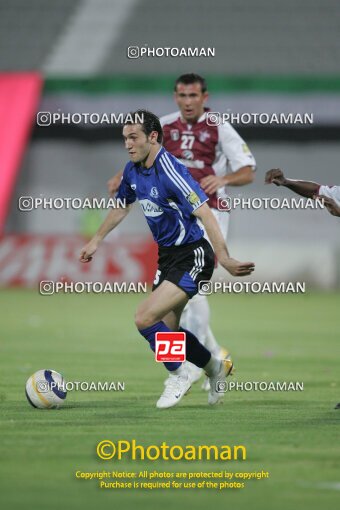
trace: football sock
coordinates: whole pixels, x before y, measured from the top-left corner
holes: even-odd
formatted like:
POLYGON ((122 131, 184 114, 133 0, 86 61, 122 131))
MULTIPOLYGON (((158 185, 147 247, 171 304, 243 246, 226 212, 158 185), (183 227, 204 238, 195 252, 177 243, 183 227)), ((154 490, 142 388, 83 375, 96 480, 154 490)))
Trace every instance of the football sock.
POLYGON ((212 349, 208 346, 207 341, 207 336, 209 324, 210 316, 210 310, 207 298, 203 296, 196 294, 187 304, 182 314, 180 324, 182 327, 194 334, 199 341, 211 351, 212 349))
POLYGON ((210 351, 214 356, 218 357, 220 356, 221 348, 219 344, 218 344, 214 335, 209 325, 208 325, 205 345, 210 351))
POLYGON ((220 345, 218 344, 214 335, 209 325, 210 317, 210 307, 206 296, 202 296, 197 294, 188 302, 182 313, 180 325, 187 330, 193 333, 196 337, 214 356, 219 357, 221 349, 220 345))
POLYGON ((199 341, 194 334, 184 328, 180 328, 180 331, 186 332, 186 360, 192 363, 201 368, 205 367, 211 359, 211 354, 199 341))
POLYGON ((180 367, 173 371, 172 370, 172 374, 178 375, 182 376, 186 378, 188 377, 188 371, 186 370, 185 365, 181 364, 180 367))
MULTIPOLYGON (((157 332, 170 332, 171 330, 167 327, 163 321, 160 321, 155 324, 146 328, 139 330, 140 334, 148 341, 151 349, 155 352, 155 336, 157 332)), ((181 362, 164 362, 164 365, 168 371, 172 372, 176 370, 181 366, 181 362)))

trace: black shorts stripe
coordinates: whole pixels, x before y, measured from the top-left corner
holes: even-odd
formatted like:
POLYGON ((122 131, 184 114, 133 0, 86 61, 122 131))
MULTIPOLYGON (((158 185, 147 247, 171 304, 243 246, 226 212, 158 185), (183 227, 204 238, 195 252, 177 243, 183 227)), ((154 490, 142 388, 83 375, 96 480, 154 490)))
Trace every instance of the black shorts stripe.
POLYGON ((157 277, 153 286, 153 291, 165 280, 172 282, 186 292, 190 299, 198 292, 198 285, 200 281, 209 281, 214 271, 215 259, 214 253, 210 244, 204 237, 197 242, 176 247, 159 248, 159 253, 157 277))

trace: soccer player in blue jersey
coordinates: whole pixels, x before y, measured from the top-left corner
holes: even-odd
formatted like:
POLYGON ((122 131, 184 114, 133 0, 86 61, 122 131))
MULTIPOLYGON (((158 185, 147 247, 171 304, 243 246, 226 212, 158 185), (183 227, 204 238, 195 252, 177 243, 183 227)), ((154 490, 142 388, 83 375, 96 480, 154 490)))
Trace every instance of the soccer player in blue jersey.
MULTIPOLYGON (((213 405, 221 401, 223 394, 218 392, 217 382, 225 380, 232 370, 232 362, 228 359, 222 360, 212 355, 210 351, 200 343, 192 332, 179 327, 181 314, 186 304, 198 291, 199 282, 210 279, 214 269, 214 252, 221 265, 233 276, 245 276, 251 274, 254 269, 254 263, 250 262, 241 263, 230 257, 224 240, 215 217, 206 203, 208 198, 184 165, 162 147, 162 128, 158 118, 149 111, 140 110, 134 114, 143 115, 143 123, 125 123, 123 130, 123 135, 130 160, 124 169, 123 176, 116 198, 126 200, 127 208, 119 207, 112 209, 90 242, 81 250, 80 262, 89 262, 105 236, 121 222, 128 213, 135 201, 139 201, 154 238, 159 248, 158 268, 152 292, 138 307, 135 317, 135 323, 140 333, 149 343, 151 348, 155 350, 155 337, 157 332, 185 331, 186 335, 186 359, 197 366, 203 368, 210 380, 208 403, 213 405), (197 217, 202 221, 214 249, 203 236, 203 231, 198 224, 197 217)), ((181 363, 163 363, 169 372, 169 380, 163 393, 156 404, 158 408, 168 408, 177 404, 190 388, 191 381, 181 363)))

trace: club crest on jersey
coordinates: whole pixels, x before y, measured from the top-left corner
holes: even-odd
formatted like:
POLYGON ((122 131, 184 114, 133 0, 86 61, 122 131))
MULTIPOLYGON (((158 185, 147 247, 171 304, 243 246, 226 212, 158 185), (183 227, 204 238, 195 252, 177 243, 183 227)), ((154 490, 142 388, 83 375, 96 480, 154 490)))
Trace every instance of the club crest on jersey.
POLYGON ((210 138, 210 135, 208 131, 206 130, 202 131, 200 131, 199 134, 199 140, 202 144, 203 143, 209 138, 210 138))
POLYGON ((180 137, 180 134, 178 129, 172 129, 171 128, 170 133, 171 140, 176 141, 178 141, 180 137))
POLYGON ((132 190, 136 190, 136 184, 131 184, 131 188, 132 190))
POLYGON ((195 204, 199 202, 200 200, 197 194, 193 191, 186 197, 190 204, 194 205, 195 204))
POLYGON ((155 197, 153 198, 157 198, 159 196, 158 189, 156 187, 152 187, 150 192, 150 196, 155 197))

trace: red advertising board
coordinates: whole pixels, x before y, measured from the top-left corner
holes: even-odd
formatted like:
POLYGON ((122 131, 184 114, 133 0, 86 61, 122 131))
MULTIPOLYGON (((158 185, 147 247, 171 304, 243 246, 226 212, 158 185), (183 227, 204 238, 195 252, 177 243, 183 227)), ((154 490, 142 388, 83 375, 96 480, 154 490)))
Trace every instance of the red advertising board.
POLYGON ((11 286, 34 287, 42 280, 57 281, 61 279, 72 281, 90 281, 145 282, 152 284, 157 264, 157 246, 150 237, 120 237, 112 241, 103 242, 91 262, 87 264, 79 262, 79 254, 86 241, 83 237, 66 235, 25 235, 8 235, 0 238, 0 286, 11 286))

